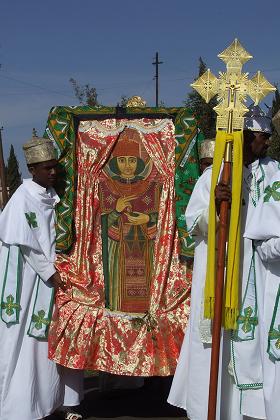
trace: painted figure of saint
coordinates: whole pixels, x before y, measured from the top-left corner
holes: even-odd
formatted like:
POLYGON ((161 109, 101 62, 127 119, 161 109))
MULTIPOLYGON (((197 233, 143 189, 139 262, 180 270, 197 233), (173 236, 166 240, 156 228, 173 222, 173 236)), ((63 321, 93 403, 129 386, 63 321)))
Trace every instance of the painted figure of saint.
POLYGON ((112 156, 103 171, 99 188, 101 210, 102 240, 102 252, 105 283, 106 305, 110 310, 134 313, 143 313, 149 309, 149 293, 153 270, 153 259, 154 241, 156 237, 159 202, 161 187, 160 176, 149 158, 144 159, 145 152, 142 145, 140 133, 136 129, 126 128, 121 134, 112 152, 112 156), (156 175, 157 182, 154 181, 156 175))

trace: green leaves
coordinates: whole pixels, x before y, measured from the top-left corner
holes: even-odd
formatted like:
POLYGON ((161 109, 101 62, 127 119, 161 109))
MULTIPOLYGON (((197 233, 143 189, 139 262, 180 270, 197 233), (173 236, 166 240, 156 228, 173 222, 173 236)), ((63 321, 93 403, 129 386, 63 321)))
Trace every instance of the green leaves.
POLYGON ((7 184, 9 188, 9 197, 11 197, 18 187, 21 185, 22 181, 21 174, 19 171, 19 164, 17 158, 15 154, 13 145, 11 145, 10 152, 8 159, 7 166, 6 170, 7 184))

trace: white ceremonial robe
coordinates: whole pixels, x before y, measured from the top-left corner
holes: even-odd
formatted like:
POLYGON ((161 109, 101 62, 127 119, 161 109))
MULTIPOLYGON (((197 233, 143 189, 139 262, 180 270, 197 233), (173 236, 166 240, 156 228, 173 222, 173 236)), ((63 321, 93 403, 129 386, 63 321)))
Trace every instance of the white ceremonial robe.
POLYGON ((262 361, 263 377, 263 386, 265 405, 266 418, 269 420, 278 420, 280 417, 280 400, 279 396, 280 386, 280 309, 279 301, 280 293, 280 179, 280 171, 279 170, 270 181, 269 185, 262 198, 259 202, 253 217, 247 225, 244 236, 255 240, 256 250, 259 257, 257 274, 258 316, 261 340, 260 347, 262 361))
MULTIPOLYGON (((241 243, 241 256, 240 273, 241 271, 240 315, 238 323, 238 330, 232 335, 231 344, 231 370, 234 377, 234 381, 240 391, 240 412, 248 418, 266 419, 264 402, 263 385, 263 373, 262 369, 260 345, 261 337, 261 331, 259 327, 258 312, 259 305, 258 280, 262 275, 258 254, 253 251, 253 244, 251 240, 244 237, 241 243), (251 323, 247 320, 254 320, 251 323), (248 314, 248 310, 253 313, 248 314)), ((247 225, 255 214, 257 204, 266 187, 275 173, 279 171, 279 163, 271 158, 265 158, 253 162, 248 168, 244 168, 243 173, 243 201, 245 201, 242 213, 242 233, 246 230, 247 225)))
MULTIPOLYGON (((47 190, 29 179, 24 181, 11 198, 0 217, 0 238, 2 246, 0 254, 0 288, 2 296, 1 301, 0 336, 0 420, 32 420, 41 419, 49 415, 58 407, 62 405, 67 391, 65 383, 69 374, 67 369, 64 379, 64 369, 48 359, 48 343, 45 337, 48 320, 52 312, 52 287, 47 280, 56 272, 54 265, 55 257, 55 241, 54 208, 59 199, 53 188, 47 190), (15 262, 11 257, 7 262, 7 255, 11 256, 18 251, 21 266, 15 267, 15 262), (15 303, 18 299, 20 309, 16 318, 14 306, 9 307, 8 303, 15 303), (13 268, 18 278, 18 283, 14 282, 13 268)), ((75 391, 68 405, 79 405, 79 395, 75 391)))
MULTIPOLYGON (((168 401, 171 404, 185 409, 191 420, 207 420, 209 383, 211 352, 211 321, 203 319, 204 286, 206 275, 207 253, 208 217, 212 169, 208 167, 198 181, 195 187, 186 212, 186 219, 189 232, 195 237, 195 253, 192 285, 190 317, 168 401)), ((261 414, 258 418, 263 418, 264 408, 262 390, 256 390, 254 396, 252 405, 251 398, 247 399, 247 391, 242 392, 242 401, 240 391, 234 384, 235 380, 233 374, 232 364, 230 364, 231 356, 231 345, 230 332, 225 331, 223 341, 221 338, 220 374, 219 378, 216 420, 244 420, 253 417, 256 413, 261 414), (227 371, 231 370, 231 376, 227 371)), ((250 218, 255 208, 254 204, 258 199, 270 178, 277 168, 279 164, 268 158, 255 162, 243 171, 243 227, 246 220, 250 218)), ((241 245, 243 249, 241 258, 242 286, 242 294, 246 287, 252 255, 252 246, 251 241, 245 239, 241 245)), ((237 366, 243 363, 239 356, 236 362, 237 366)))

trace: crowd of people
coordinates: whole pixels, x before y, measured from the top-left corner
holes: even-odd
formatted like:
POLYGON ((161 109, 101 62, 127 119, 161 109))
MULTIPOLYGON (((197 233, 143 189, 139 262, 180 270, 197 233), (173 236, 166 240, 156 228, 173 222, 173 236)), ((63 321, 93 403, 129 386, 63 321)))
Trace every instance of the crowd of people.
MULTIPOLYGON (((64 419, 74 420, 83 419, 78 407, 83 397, 83 371, 64 367, 48 359, 48 328, 51 322, 56 291, 68 287, 55 267, 55 207, 60 200, 54 188, 57 176, 56 152, 52 140, 34 137, 23 147, 28 168, 32 178, 25 180, 11 198, 0 216, 0 288, 1 292, 0 347, 0 420, 31 420, 42 419, 55 412, 64 419)), ((278 394, 280 387, 280 371, 278 365, 280 358, 280 244, 280 207, 280 163, 266 156, 271 132, 271 117, 263 112, 260 107, 252 105, 246 115, 244 128, 241 229, 239 312, 235 330, 222 330, 217 406, 217 420, 246 420, 257 419, 278 420, 280 409, 278 394)), ((186 210, 186 220, 189 233, 195 241, 190 317, 170 393, 168 402, 185 410, 190 420, 207 420, 212 334, 212 321, 204 316, 204 307, 208 244, 209 208, 215 139, 206 139, 200 146, 200 165, 201 175, 195 186, 186 210)), ((220 205, 225 201, 231 202, 231 187, 218 180, 215 190, 216 222, 219 228, 220 205)))

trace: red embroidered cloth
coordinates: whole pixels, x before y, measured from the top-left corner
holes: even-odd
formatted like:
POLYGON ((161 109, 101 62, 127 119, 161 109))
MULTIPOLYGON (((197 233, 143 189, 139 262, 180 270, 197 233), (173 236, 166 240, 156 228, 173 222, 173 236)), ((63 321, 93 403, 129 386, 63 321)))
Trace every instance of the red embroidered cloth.
POLYGON ((122 120, 109 119, 101 121, 85 121, 80 123, 77 139, 77 168, 78 174, 75 222, 76 239, 72 252, 58 255, 57 266, 63 279, 68 285, 67 293, 59 292, 56 301, 56 307, 49 335, 49 357, 58 363, 72 368, 100 370, 123 375, 148 376, 156 375, 165 376, 174 374, 188 318, 191 278, 191 272, 179 261, 178 246, 178 234, 175 221, 175 198, 174 185, 175 163, 175 147, 174 126, 171 120, 142 119, 122 120), (110 172, 108 165, 119 136, 127 125, 140 133, 141 158, 145 164, 141 174, 135 173, 134 182, 122 189, 118 183, 120 179, 110 172), (116 211, 117 199, 130 197, 130 192, 137 195, 121 213, 116 211), (131 272, 138 269, 139 278, 131 272), (143 217, 143 223, 137 222, 139 216, 143 217))

